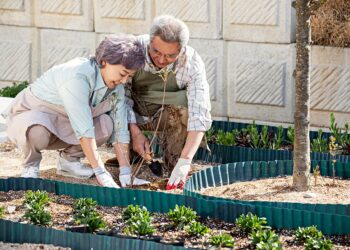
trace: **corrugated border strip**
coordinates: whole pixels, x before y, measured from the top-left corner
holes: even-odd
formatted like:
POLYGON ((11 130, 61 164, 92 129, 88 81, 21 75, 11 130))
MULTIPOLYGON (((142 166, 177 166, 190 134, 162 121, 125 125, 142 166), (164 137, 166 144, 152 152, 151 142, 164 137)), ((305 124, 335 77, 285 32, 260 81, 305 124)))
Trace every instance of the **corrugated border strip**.
MULTIPOLYGON (((262 161, 285 160, 293 160, 293 151, 285 150, 259 149, 251 148, 247 147, 229 146, 220 145, 214 144, 209 144, 210 152, 202 148, 199 148, 195 156, 195 160, 203 160, 203 161, 220 163, 224 164, 228 163, 248 161, 262 161)), ((332 158, 331 154, 325 153, 311 152, 310 156, 312 160, 331 160, 332 158)), ((346 162, 350 163, 350 155, 336 155, 335 159, 340 162, 346 162)))
MULTIPOLYGON (((194 197, 187 197, 182 195, 143 190, 127 189, 115 189, 96 186, 59 182, 61 181, 25 178, 10 178, 6 179, 0 179, 0 191, 21 190, 45 190, 60 195, 69 195, 75 198, 90 197, 96 200, 99 205, 112 206, 126 206, 130 204, 134 204, 143 205, 147 207, 149 211, 165 213, 174 208, 176 204, 190 207, 197 211, 198 214, 204 218, 209 217, 215 218, 226 221, 234 221, 238 216, 249 212, 256 213, 255 206, 238 202, 229 204, 225 201, 220 201, 210 200, 194 197)), ((0 240, 22 243, 23 239, 15 235, 20 234, 26 230, 19 227, 24 224, 15 225, 11 224, 15 231, 11 231, 10 236, 5 233, 0 233, 0 240)), ((62 239, 62 243, 71 242, 71 245, 61 245, 74 247, 74 249, 88 249, 86 248, 79 248, 75 242, 82 240, 85 236, 77 235, 77 239, 74 238, 75 233, 73 234, 68 233, 61 236, 66 238, 62 239)), ((110 248, 101 248, 108 245, 110 240, 107 236, 101 237, 95 240, 102 246, 94 249, 108 249, 110 248)), ((40 235, 43 234, 47 237, 51 237, 52 232, 59 234, 51 229, 46 232, 47 228, 39 227, 40 235)), ((122 241, 129 246, 125 249, 141 249, 143 243, 134 242, 129 244, 122 241)), ((159 249, 159 243, 151 242, 147 242, 147 250, 159 249)), ((54 244, 56 242, 41 241, 37 242, 54 244)), ((31 239, 31 241, 26 241, 36 243, 35 239, 31 239)))
POLYGON ((1 241, 5 242, 28 243, 34 243, 51 244, 64 247, 70 247, 75 250, 97 249, 100 250, 123 249, 133 249, 137 250, 141 249, 158 250, 162 249, 170 250, 187 249, 187 248, 163 244, 144 240, 132 239, 113 237, 91 234, 75 233, 27 224, 23 224, 0 219, 0 237, 1 241))
MULTIPOLYGON (((192 175, 185 185, 184 191, 185 195, 193 197, 230 203, 250 204, 254 205, 259 216, 266 217, 271 225, 277 228, 295 228, 299 226, 316 225, 325 233, 330 234, 350 234, 350 204, 310 204, 279 202, 249 201, 235 200, 215 197, 204 195, 198 193, 201 189, 209 187, 221 186, 240 181, 247 181, 257 179, 287 175, 292 175, 292 161, 272 161, 270 162, 240 162, 221 165, 203 170, 192 175)), ((336 163, 336 170, 337 176, 346 179, 350 179, 350 163, 336 163)), ((331 176, 331 162, 327 161, 312 161, 312 168, 319 164, 322 176, 331 176)))

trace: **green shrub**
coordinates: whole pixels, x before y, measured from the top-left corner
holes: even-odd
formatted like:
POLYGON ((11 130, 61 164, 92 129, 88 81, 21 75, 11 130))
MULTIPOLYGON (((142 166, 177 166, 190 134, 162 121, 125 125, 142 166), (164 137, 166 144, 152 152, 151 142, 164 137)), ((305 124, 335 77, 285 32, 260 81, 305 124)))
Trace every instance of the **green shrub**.
POLYGON ((168 212, 168 218, 173 222, 174 226, 179 227, 177 228, 182 229, 187 225, 193 221, 195 221, 197 217, 197 213, 190 208, 188 208, 184 206, 180 206, 176 205, 176 207, 168 212))
POLYGON ((281 250, 282 248, 281 244, 277 242, 261 242, 257 244, 256 247, 257 250, 281 250))
POLYGON ((128 205, 123 211, 122 217, 124 221, 126 221, 130 219, 131 217, 136 216, 142 215, 145 216, 149 216, 149 213, 146 207, 141 207, 137 205, 128 205))
POLYGON ((152 235, 155 231, 154 227, 151 225, 152 219, 149 214, 141 213, 138 214, 133 216, 127 220, 127 226, 124 231, 128 234, 134 234, 139 236, 152 235))
POLYGON ((199 222, 193 222, 189 224, 190 225, 186 227, 186 231, 189 236, 203 236, 208 233, 210 232, 209 228, 199 222))
POLYGON ((29 219, 30 222, 37 225, 49 225, 51 222, 51 216, 49 212, 45 210, 45 206, 53 199, 50 199, 47 192, 38 190, 34 192, 30 190, 25 193, 25 197, 23 203, 24 206, 26 211, 24 215, 25 218, 29 219))
POLYGON ((323 237, 319 238, 309 238, 306 240, 305 247, 306 250, 331 250, 333 246, 332 241, 327 239, 323 237))
MULTIPOLYGON (((271 249, 267 247, 274 247, 272 248, 274 249, 282 249, 281 246, 278 235, 273 231, 269 229, 264 229, 266 230, 261 230, 253 231, 249 236, 252 242, 252 245, 258 247, 258 243, 260 247, 266 247, 268 248, 267 249, 271 249)), ((260 249, 264 249, 266 248, 258 248, 260 249)))
POLYGON ((93 198, 80 198, 74 202, 73 206, 74 212, 73 210, 75 222, 76 220, 77 224, 81 224, 81 220, 83 220, 94 214, 94 213, 96 209, 97 202, 93 200, 91 199, 93 198))
POLYGON ((82 224, 86 224, 88 227, 90 232, 92 233, 99 229, 105 228, 106 227, 106 223, 105 222, 97 212, 96 211, 92 213, 89 216, 84 219, 81 220, 82 224))
POLYGON ((300 242, 305 243, 307 239, 311 238, 316 239, 321 239, 323 236, 322 232, 318 230, 316 226, 312 226, 308 227, 302 227, 304 228, 299 227, 295 232, 295 238, 300 242))
POLYGON ((24 215, 25 218, 29 219, 30 222, 36 225, 44 225, 42 226, 50 225, 51 221, 51 216, 49 212, 45 210, 45 208, 39 204, 31 204, 30 206, 29 204, 24 215))
POLYGON ((0 96, 3 97, 12 97, 12 98, 16 97, 17 94, 28 86, 28 82, 26 81, 25 81, 18 84, 14 83, 13 84, 12 86, 8 86, 0 89, 0 96))
POLYGON ((243 214, 238 218, 237 218, 235 223, 239 229, 246 233, 250 233, 254 231, 263 229, 264 228, 269 228, 266 226, 267 224, 266 218, 257 216, 252 214, 253 213, 248 213, 247 215, 243 215, 243 214))
POLYGON ((234 247, 234 241, 232 236, 228 234, 218 234, 220 235, 215 235, 210 237, 209 241, 211 246, 220 247, 234 247))
POLYGON ((96 210, 96 208, 97 202, 93 200, 90 198, 81 198, 77 200, 76 200, 74 204, 73 205, 74 221, 76 225, 84 224, 88 226, 90 232, 94 232, 99 229, 102 228, 106 227, 106 224, 99 214, 96 210))
POLYGON ((32 204, 36 204, 40 206, 43 206, 49 203, 53 199, 50 199, 47 192, 45 191, 38 190, 34 192, 31 190, 30 190, 25 193, 25 196, 23 204, 23 205, 27 206, 31 206, 32 204))

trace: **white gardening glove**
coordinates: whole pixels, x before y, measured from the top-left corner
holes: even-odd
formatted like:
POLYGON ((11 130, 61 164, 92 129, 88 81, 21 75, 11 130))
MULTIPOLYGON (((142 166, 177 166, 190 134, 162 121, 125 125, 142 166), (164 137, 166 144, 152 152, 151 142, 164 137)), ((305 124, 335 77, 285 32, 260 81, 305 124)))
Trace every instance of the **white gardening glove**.
MULTIPOLYGON (((121 184, 122 187, 127 187, 125 186, 131 185, 131 168, 127 166, 121 166, 120 169, 119 180, 121 184)), ((133 185, 141 185, 148 184, 151 182, 142 179, 136 178, 134 178, 133 185)))
POLYGON ((93 170, 95 174, 97 180, 100 185, 104 187, 116 188, 120 188, 115 182, 113 179, 113 178, 110 173, 106 170, 104 166, 100 167, 93 168, 93 170))
POLYGON ((181 189, 183 188, 184 184, 186 181, 186 179, 191 168, 191 159, 186 159, 180 158, 177 163, 172 172, 166 187, 167 190, 175 189, 179 187, 181 189))

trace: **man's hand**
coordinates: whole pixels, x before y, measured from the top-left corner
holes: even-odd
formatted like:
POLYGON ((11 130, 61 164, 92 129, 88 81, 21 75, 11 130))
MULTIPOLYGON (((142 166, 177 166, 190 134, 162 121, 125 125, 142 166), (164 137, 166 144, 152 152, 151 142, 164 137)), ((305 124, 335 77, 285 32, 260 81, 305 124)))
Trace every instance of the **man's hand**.
POLYGON ((146 138, 142 132, 138 127, 136 124, 130 124, 130 128, 131 136, 132 140, 133 150, 141 156, 147 161, 148 161, 152 160, 150 146, 148 139, 146 138))
POLYGON ((191 168, 191 161, 190 159, 186 159, 180 158, 177 163, 171 174, 171 176, 168 182, 166 189, 169 190, 178 188, 182 189, 186 181, 186 179, 191 168))

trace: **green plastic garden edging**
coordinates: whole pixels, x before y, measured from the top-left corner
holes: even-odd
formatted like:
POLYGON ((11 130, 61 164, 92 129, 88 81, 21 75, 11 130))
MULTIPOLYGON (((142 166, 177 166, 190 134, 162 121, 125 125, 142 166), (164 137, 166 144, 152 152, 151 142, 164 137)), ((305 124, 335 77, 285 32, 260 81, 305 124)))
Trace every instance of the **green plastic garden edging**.
MULTIPOLYGON (((279 202, 249 201, 236 200, 214 197, 200 194, 199 191, 205 188, 222 186, 240 181, 248 181, 257 179, 288 175, 292 175, 293 161, 271 161, 269 162, 240 162, 220 165, 215 167, 211 167, 193 174, 186 183, 184 189, 184 195, 199 198, 215 201, 226 202, 229 204, 249 204, 255 207, 258 215, 267 218, 268 224, 276 228, 285 228, 290 229, 312 225, 316 225, 326 234, 350 234, 350 204, 310 204, 279 202)), ((337 176, 344 179, 350 179, 350 163, 341 163, 337 162, 335 167, 337 176)), ((331 176, 331 161, 312 161, 312 168, 319 164, 322 176, 331 176)))
MULTIPOLYGON (((240 215, 250 212, 255 213, 255 206, 247 204, 233 203, 228 205, 226 201, 214 201, 193 197, 187 197, 182 195, 143 190, 127 189, 116 189, 97 186, 67 183, 44 179, 18 178, 10 178, 6 179, 0 179, 0 191, 21 190, 45 190, 60 195, 69 195, 75 198, 90 197, 95 200, 99 205, 110 206, 126 206, 130 204, 136 204, 146 206, 149 211, 164 213, 174 208, 176 204, 193 208, 202 217, 211 217, 226 221, 233 221, 240 215)), ((110 249, 111 244, 126 244, 127 248, 121 249, 144 249, 147 245, 147 249, 181 249, 154 242, 150 242, 144 243, 144 241, 119 238, 96 235, 90 235, 67 232, 47 228, 28 225, 2 220, 0 224, 0 241, 21 243, 25 242, 56 244, 62 246, 68 246, 74 249, 88 249, 98 243, 98 247, 93 249, 110 249), (22 233, 27 231, 29 226, 35 228, 37 235, 31 233, 26 236, 22 233), (60 236, 56 239, 51 235, 58 235, 60 236)))
MULTIPOLYGON (((262 161, 285 160, 293 160, 293 151, 287 150, 258 149, 254 148, 233 146, 227 146, 215 144, 208 144, 211 151, 210 153, 206 150, 202 148, 199 149, 194 159, 210 162, 223 163, 223 164, 228 163, 248 161, 262 161)), ((216 130, 220 129, 224 131, 231 131, 234 129, 240 129, 245 128, 250 124, 242 123, 230 122, 218 121, 214 121, 212 127, 216 130)), ((311 160, 329 160, 333 157, 328 153, 311 152, 311 160)), ((350 162, 350 155, 336 155, 335 158, 337 161, 344 162, 350 162)), ((310 132, 310 140, 311 140, 317 137, 317 132, 312 131, 314 132, 310 132)), ((277 127, 272 126, 268 126, 269 131, 276 131, 277 127)), ((323 135, 326 139, 332 134, 324 132, 323 135)), ((257 125, 258 130, 261 131, 262 125, 257 125)), ((285 138, 287 133, 287 128, 283 131, 285 138)))

